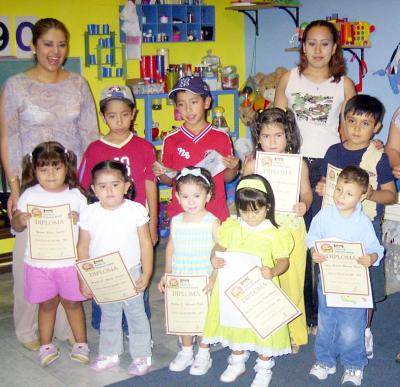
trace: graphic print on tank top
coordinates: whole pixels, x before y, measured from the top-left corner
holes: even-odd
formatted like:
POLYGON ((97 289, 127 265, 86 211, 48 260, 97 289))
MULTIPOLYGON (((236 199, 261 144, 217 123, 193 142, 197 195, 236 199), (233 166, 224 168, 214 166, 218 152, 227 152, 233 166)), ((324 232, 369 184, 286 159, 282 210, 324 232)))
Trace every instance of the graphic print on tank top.
POLYGON ((296 115, 298 121, 306 121, 306 122, 321 126, 327 123, 328 118, 333 104, 333 100, 332 96, 317 95, 313 95, 308 93, 304 93, 296 92, 297 93, 292 93, 292 95, 294 102, 292 106, 292 109, 296 115))

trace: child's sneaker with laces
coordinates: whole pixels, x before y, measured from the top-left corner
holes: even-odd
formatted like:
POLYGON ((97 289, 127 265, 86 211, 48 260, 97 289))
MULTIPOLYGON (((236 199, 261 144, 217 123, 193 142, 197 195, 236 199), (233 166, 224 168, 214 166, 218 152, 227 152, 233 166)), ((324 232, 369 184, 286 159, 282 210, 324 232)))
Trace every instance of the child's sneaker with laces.
POLYGON ((88 364, 89 362, 89 353, 90 351, 87 343, 75 343, 72 348, 70 355, 71 359, 79 362, 84 364, 88 364))
POLYGON ((361 370, 352 370, 346 369, 343 374, 342 379, 342 384, 344 384, 348 383, 355 386, 361 386, 363 377, 363 371, 361 370))
POLYGON ((43 367, 47 366, 57 359, 59 356, 59 352, 58 348, 53 345, 55 344, 49 343, 51 344, 42 345, 39 350, 39 359, 40 363, 43 367))
POLYGON ((336 367, 326 367, 319 364, 314 364, 311 369, 309 373, 310 375, 315 377, 320 380, 324 380, 328 378, 329 375, 332 375, 336 373, 336 367))
POLYGON ((212 365, 212 359, 210 358, 210 354, 208 353, 207 355, 203 355, 197 354, 190 368, 189 374, 197 376, 205 375, 211 367, 212 365))
POLYGON ((373 336, 370 328, 366 328, 365 331, 365 344, 366 354, 368 359, 372 359, 374 357, 373 350, 373 336))
POLYGON ((193 358, 193 352, 187 352, 183 350, 180 350, 174 360, 169 364, 169 370, 175 372, 179 372, 183 371, 188 367, 192 365, 194 359, 193 358))
POLYGON ((148 373, 149 370, 151 365, 151 357, 147 357, 141 358, 137 357, 139 358, 134 358, 131 364, 128 369, 128 373, 131 375, 138 376, 142 376, 148 373))
POLYGON ((101 355, 97 357, 95 361, 90 364, 90 368, 95 371, 99 372, 105 370, 110 369, 118 365, 119 363, 119 357, 118 355, 108 356, 103 356, 101 355))

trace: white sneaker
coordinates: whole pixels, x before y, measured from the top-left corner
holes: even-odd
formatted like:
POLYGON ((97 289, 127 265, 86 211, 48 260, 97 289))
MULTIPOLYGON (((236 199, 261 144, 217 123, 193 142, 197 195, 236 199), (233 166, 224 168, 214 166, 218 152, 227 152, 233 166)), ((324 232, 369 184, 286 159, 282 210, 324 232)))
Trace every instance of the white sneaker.
POLYGON ((362 383, 363 375, 363 371, 361 370, 350 370, 346 369, 343 374, 342 379, 342 384, 349 383, 356 386, 360 386, 362 383))
POLYGON ((212 358, 211 360, 210 355, 209 352, 207 356, 205 356, 197 354, 190 368, 189 374, 197 376, 205 375, 211 367, 212 365, 212 358))
POLYGON ((251 385, 251 387, 268 387, 270 383, 272 377, 272 373, 271 368, 273 368, 275 364, 274 359, 271 359, 267 361, 261 361, 257 358, 257 362, 254 368, 255 372, 256 370, 256 375, 251 385))
POLYGON ((366 328, 365 331, 365 344, 366 354, 368 359, 372 359, 374 357, 373 350, 373 335, 370 328, 366 328))
POLYGON ((336 373, 336 367, 325 367, 318 364, 314 364, 311 369, 309 373, 309 375, 313 376, 320 380, 324 380, 328 378, 329 375, 332 375, 336 373))
POLYGON ((247 351, 240 355, 235 355, 231 354, 228 359, 228 366, 226 370, 222 373, 220 377, 220 381, 226 383, 230 383, 234 382, 237 378, 245 372, 245 364, 249 357, 250 353, 247 351))
POLYGON ((271 381, 272 375, 272 371, 270 370, 263 369, 259 371, 258 370, 255 377, 251 385, 251 387, 268 387, 271 381))
POLYGON ((169 370, 175 372, 179 372, 183 371, 188 367, 192 365, 194 359, 193 358, 193 352, 186 353, 182 350, 178 352, 178 353, 174 360, 169 364, 169 370))

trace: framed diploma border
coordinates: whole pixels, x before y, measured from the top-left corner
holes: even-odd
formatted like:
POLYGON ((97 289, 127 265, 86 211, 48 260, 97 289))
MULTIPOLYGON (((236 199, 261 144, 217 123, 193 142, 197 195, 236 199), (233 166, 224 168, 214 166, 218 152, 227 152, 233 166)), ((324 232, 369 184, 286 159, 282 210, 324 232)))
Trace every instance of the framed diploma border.
POLYGON ((208 276, 204 275, 194 276, 166 274, 165 304, 166 318, 166 328, 167 334, 174 335, 202 335, 205 321, 207 314, 209 302, 209 293, 204 292, 204 288, 208 286, 208 276))
POLYGON ((28 222, 28 232, 30 256, 32 260, 39 260, 43 261, 50 260, 75 260, 77 256, 73 230, 73 221, 69 217, 71 210, 69 203, 55 206, 42 206, 27 204, 27 211, 32 215, 28 222))
POLYGON ((371 290, 369 270, 358 263, 355 258, 365 255, 363 244, 359 242, 336 241, 324 240, 322 241, 315 241, 314 245, 317 252, 327 257, 327 261, 320 264, 321 277, 323 294, 327 295, 331 294, 355 296, 365 296, 367 297, 371 295, 371 290))
POLYGON ((256 153, 255 173, 256 173, 266 178, 270 183, 274 193, 275 199, 275 211, 282 213, 294 213, 293 206, 299 202, 302 161, 302 156, 297 154, 273 153, 258 151, 256 153))
POLYGON ((131 299, 139 294, 136 290, 133 279, 122 258, 119 252, 113 252, 113 253, 95 258, 79 261, 76 264, 79 274, 93 294, 95 299, 98 304, 102 304, 120 302, 131 299))

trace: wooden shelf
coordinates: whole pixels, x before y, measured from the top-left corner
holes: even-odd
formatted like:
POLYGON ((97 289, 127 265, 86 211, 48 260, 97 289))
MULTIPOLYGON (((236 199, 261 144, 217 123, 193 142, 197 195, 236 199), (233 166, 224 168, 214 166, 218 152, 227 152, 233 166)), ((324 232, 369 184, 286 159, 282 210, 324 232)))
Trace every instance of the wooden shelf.
POLYGON ((269 3, 259 2, 253 2, 252 4, 244 5, 237 5, 224 8, 230 10, 241 12, 245 14, 251 21, 255 27, 256 36, 260 35, 259 34, 258 11, 266 9, 281 9, 285 11, 291 18, 295 24, 296 27, 299 27, 299 8, 302 7, 302 4, 293 2, 294 3, 277 3, 273 2, 269 3), (248 12, 253 10, 254 16, 248 12))
POLYGON ((298 8, 302 7, 302 4, 296 3, 278 3, 272 2, 268 3, 262 2, 252 2, 251 4, 245 5, 235 5, 228 7, 224 9, 231 10, 235 10, 239 11, 246 10, 257 10, 275 8, 280 8, 284 7, 289 8, 298 8))

